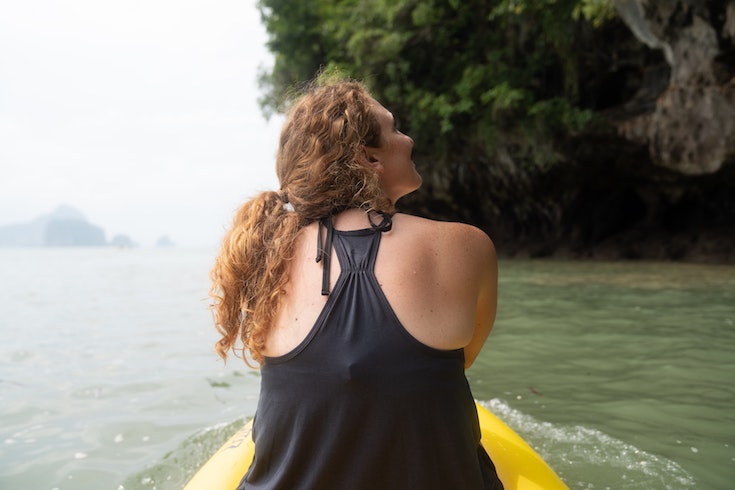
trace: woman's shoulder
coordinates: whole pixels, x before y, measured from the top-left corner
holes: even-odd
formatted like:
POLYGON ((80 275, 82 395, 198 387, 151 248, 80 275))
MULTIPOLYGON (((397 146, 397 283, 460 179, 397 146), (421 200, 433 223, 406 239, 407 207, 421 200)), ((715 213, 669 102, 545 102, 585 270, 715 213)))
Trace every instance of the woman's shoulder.
POLYGON ((396 230, 431 248, 436 247, 440 248, 449 247, 468 252, 475 251, 480 252, 494 249, 492 241, 484 231, 477 227, 469 224, 458 222, 439 221, 407 214, 397 213, 394 217, 394 226, 396 230))
POLYGON ((495 247, 489 236, 479 228, 465 223, 437 221, 411 215, 397 214, 394 218, 394 228, 397 240, 392 249, 394 254, 406 262, 407 267, 414 266, 431 270, 439 277, 449 279, 456 276, 463 281, 470 277, 476 277, 480 280, 483 272, 494 268, 497 261, 495 247))

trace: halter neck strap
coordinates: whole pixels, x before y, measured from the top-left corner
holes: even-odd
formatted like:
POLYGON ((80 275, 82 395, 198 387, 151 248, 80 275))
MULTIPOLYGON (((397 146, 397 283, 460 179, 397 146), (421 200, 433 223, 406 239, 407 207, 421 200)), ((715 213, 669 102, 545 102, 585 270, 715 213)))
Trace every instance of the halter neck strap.
MULTIPOLYGON (((322 265, 323 271, 321 295, 326 296, 330 293, 329 286, 331 267, 331 258, 333 243, 334 226, 332 220, 332 215, 319 220, 318 225, 317 242, 317 251, 316 262, 318 263, 323 261, 322 265), (326 228, 326 240, 323 239, 322 227, 326 228)), ((386 212, 378 211, 377 214, 381 216, 381 221, 376 224, 373 221, 368 213, 368 220, 372 230, 380 232, 389 232, 392 228, 392 216, 386 212)))

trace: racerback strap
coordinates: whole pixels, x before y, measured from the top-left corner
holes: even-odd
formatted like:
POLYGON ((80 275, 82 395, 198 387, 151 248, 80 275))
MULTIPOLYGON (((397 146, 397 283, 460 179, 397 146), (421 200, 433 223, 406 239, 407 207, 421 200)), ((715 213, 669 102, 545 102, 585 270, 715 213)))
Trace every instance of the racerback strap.
MULTIPOLYGON (((320 220, 318 226, 318 238, 316 262, 322 261, 323 273, 321 294, 325 296, 329 295, 329 287, 331 264, 331 257, 333 242, 333 235, 334 231, 332 217, 329 216, 320 220), (323 241, 322 230, 322 226, 327 229, 326 241, 323 241)), ((368 213, 368 220, 372 229, 377 232, 386 232, 392 230, 392 216, 386 212, 378 211, 377 214, 381 217, 381 221, 377 225, 373 221, 368 213)))

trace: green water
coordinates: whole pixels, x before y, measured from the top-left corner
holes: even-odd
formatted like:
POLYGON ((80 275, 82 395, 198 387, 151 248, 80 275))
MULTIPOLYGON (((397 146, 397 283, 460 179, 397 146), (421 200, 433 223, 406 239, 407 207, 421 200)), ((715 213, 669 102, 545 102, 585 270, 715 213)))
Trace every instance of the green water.
MULTIPOLYGON (((55 489, 86 490, 179 489, 207 458, 256 408, 259 377, 236 359, 223 367, 211 348, 215 338, 207 305, 208 272, 213 250, 0 249, 0 438, 0 490, 55 489)), ((735 473, 735 267, 660 263, 614 263, 501 261, 499 319, 484 351, 468 374, 476 397, 538 450, 573 489, 731 489, 735 473)))
POLYGON ((516 417, 516 429, 539 448, 546 458, 573 488, 682 488, 727 489, 735 480, 735 267, 660 263, 612 263, 516 262, 501 263, 500 306, 496 327, 484 353, 469 374, 477 399, 499 398, 526 417, 516 417))

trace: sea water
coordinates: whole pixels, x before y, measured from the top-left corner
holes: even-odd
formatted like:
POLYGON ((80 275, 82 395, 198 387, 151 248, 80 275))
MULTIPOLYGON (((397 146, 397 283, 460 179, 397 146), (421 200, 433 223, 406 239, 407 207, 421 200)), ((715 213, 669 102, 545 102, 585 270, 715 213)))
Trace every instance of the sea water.
MULTIPOLYGON (((208 275, 214 250, 82 248, 0 250, 0 490, 178 489, 231 433, 254 413, 258 394, 259 376, 236 358, 223 365, 212 349, 216 338, 207 299, 208 275)), ((535 447, 573 489, 730 489, 735 479, 735 269, 728 265, 522 261, 500 262, 500 297, 497 323, 483 352, 467 374, 476 397, 535 447)))

